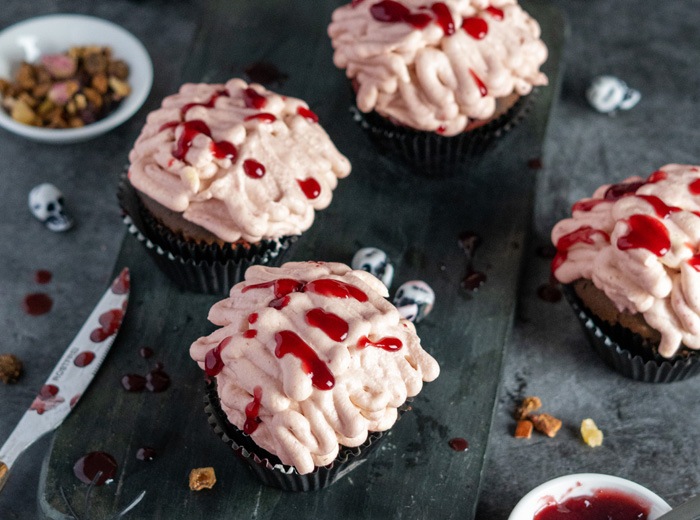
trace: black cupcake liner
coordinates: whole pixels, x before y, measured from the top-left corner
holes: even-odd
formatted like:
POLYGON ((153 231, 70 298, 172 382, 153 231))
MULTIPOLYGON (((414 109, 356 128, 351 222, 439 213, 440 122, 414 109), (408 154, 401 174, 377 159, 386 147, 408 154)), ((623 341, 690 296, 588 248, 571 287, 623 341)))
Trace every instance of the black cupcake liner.
POLYGON ((182 289, 194 292, 228 296, 231 287, 244 279, 245 272, 251 265, 280 266, 285 255, 298 237, 294 236, 282 237, 276 240, 262 240, 258 243, 220 246, 216 244, 198 244, 184 240, 182 236, 173 232, 150 214, 141 201, 125 174, 120 180, 118 191, 118 200, 123 212, 123 221, 129 233, 142 243, 159 268, 182 289))
MULTIPOLYGON (((221 407, 215 380, 207 384, 204 400, 208 422, 215 432, 236 454, 249 467, 252 472, 263 484, 287 491, 302 492, 315 491, 329 486, 366 461, 368 455, 373 452, 389 432, 370 432, 366 441, 359 446, 350 448, 342 445, 335 460, 327 466, 318 467, 311 473, 301 474, 292 466, 283 464, 279 458, 256 445, 252 438, 230 423, 221 407)), ((408 399, 398 410, 398 418, 409 409, 412 399, 408 399)))
POLYGON ((626 377, 639 381, 651 383, 670 383, 690 378, 700 373, 700 353, 689 349, 683 348, 680 354, 668 359, 658 354, 653 346, 640 335, 618 324, 612 325, 598 318, 586 307, 570 285, 562 285, 562 291, 574 311, 590 341, 592 347, 607 365, 626 377))
POLYGON ((386 118, 375 112, 363 113, 354 104, 350 109, 354 120, 358 122, 381 151, 405 162, 414 173, 422 176, 439 178, 453 175, 467 164, 476 164, 483 154, 498 139, 518 125, 525 117, 533 106, 536 92, 536 88, 528 95, 519 98, 507 112, 480 127, 452 136, 444 136, 434 132, 422 131, 394 124, 386 118))

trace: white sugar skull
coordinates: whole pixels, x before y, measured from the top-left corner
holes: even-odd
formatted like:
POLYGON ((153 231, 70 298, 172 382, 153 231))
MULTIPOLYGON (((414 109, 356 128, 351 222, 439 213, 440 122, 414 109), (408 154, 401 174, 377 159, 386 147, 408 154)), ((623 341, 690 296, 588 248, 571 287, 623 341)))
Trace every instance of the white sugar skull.
POLYGON ((607 75, 603 75, 595 78, 586 92, 586 96, 590 104, 598 111, 602 113, 611 113, 618 109, 628 110, 635 106, 641 99, 641 93, 634 89, 629 88, 625 82, 613 76, 607 75))
POLYGON ((425 282, 417 280, 413 280, 405 283, 400 286, 395 295, 393 301, 402 316, 410 321, 417 322, 427 316, 432 310, 435 300, 435 294, 431 287, 425 282))
POLYGON ((351 268, 358 270, 363 270, 369 272, 382 281, 387 288, 391 286, 394 270, 385 252, 377 248, 369 247, 358 250, 355 254, 351 262, 351 268))
POLYGON ((49 230, 58 232, 65 231, 71 228, 74 220, 64 213, 64 198, 62 193, 57 187, 50 183, 43 183, 33 188, 29 194, 28 201, 29 207, 33 215, 39 220, 44 223, 49 230))

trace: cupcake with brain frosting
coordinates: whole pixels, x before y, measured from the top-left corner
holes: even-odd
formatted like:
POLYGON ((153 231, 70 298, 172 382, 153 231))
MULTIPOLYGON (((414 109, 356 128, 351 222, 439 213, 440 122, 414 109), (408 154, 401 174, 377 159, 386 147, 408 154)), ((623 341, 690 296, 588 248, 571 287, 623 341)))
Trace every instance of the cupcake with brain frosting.
POLYGON ((419 160, 419 166, 445 166, 483 150, 495 136, 511 126, 522 113, 523 99, 535 86, 547 84, 547 78, 539 69, 547 57, 547 49, 540 37, 540 26, 513 0, 447 0, 443 2, 426 3, 420 0, 357 0, 335 10, 328 31, 333 43, 335 65, 344 70, 355 86, 359 119, 380 143, 398 151, 412 161, 419 160))
POLYGON ((120 189, 122 206, 139 231, 152 246, 166 272, 187 288, 209 292, 226 293, 251 264, 277 265, 292 241, 312 225, 316 211, 328 206, 339 179, 349 175, 350 163, 337 150, 311 110, 302 100, 276 94, 256 84, 249 85, 237 78, 222 84, 185 84, 176 95, 165 98, 161 107, 148 115, 147 121, 130 154, 129 172, 120 189))
POLYGON ((387 288, 371 274, 336 263, 305 262, 284 264, 281 268, 250 267, 244 281, 233 287, 229 297, 210 308, 209 320, 220 327, 209 336, 198 339, 191 346, 190 355, 210 377, 215 378, 215 387, 209 390, 209 412, 219 434, 243 455, 264 482, 287 489, 308 490, 329 484, 360 460, 393 425, 406 401, 420 392, 424 381, 431 381, 439 375, 438 363, 422 348, 413 323, 402 318, 394 306, 386 300, 387 288))
POLYGON ((700 365, 697 351, 700 347, 700 166, 669 164, 646 177, 632 177, 618 184, 601 186, 590 198, 577 202, 572 209, 572 217, 559 222, 552 231, 552 239, 558 251, 552 265, 553 274, 561 282, 569 285, 567 292, 591 338, 594 346, 607 362, 629 377, 647 381, 675 381, 697 373, 700 365))

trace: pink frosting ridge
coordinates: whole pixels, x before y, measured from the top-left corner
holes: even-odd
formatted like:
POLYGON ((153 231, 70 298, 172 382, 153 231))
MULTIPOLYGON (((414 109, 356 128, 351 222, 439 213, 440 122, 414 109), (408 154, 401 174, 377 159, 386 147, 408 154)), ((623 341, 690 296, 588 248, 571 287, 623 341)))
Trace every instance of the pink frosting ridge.
POLYGON ((692 349, 700 349, 700 166, 668 164, 646 178, 632 177, 617 185, 605 185, 598 188, 590 199, 585 199, 572 206, 572 217, 559 222, 552 230, 552 240, 558 251, 552 265, 553 273, 560 282, 569 283, 582 278, 591 280, 622 311, 642 314, 649 325, 661 333, 660 354, 666 357, 674 356, 682 344, 692 349))
POLYGON ((224 84, 184 84, 178 93, 164 99, 161 107, 148 115, 147 121, 130 154, 129 179, 134 187, 173 211, 182 213, 184 218, 208 230, 228 243, 241 239, 254 243, 262 238, 277 238, 287 235, 298 235, 312 224, 315 211, 329 206, 338 179, 350 174, 350 163, 335 147, 315 116, 301 100, 276 94, 257 84, 248 85, 240 79, 233 79, 224 84), (305 192, 303 182, 313 185, 305 192))
POLYGON ((190 350, 192 358, 211 375, 215 375, 222 408, 232 424, 249 433, 258 446, 278 456, 284 464, 292 465, 303 475, 332 462, 338 454, 340 444, 349 447, 360 446, 371 432, 390 429, 397 418, 397 408, 421 390, 423 381, 433 381, 439 374, 439 365, 421 346, 413 324, 401 317, 395 307, 386 300, 387 289, 377 278, 364 271, 353 270, 341 263, 293 262, 278 268, 255 266, 247 269, 245 281, 231 288, 230 297, 215 304, 209 312, 209 320, 221 328, 194 342, 190 350), (296 336, 309 350, 290 348, 297 346, 296 336), (220 362, 212 369, 215 352, 220 356, 220 362))
POLYGON ((340 7, 334 11, 328 33, 332 40, 335 66, 346 70, 347 77, 356 80, 358 108, 364 112, 376 111, 418 130, 436 131, 449 136, 462 132, 472 119, 482 120, 491 118, 496 108, 496 100, 515 92, 521 96, 529 93, 534 85, 547 85, 547 77, 538 69, 547 58, 547 49, 540 37, 540 26, 513 0, 445 0, 441 2, 426 2, 422 0, 384 1, 364 0, 340 7), (408 20, 384 21, 387 11, 399 12, 405 9, 414 17, 408 20), (414 21, 429 21, 424 27, 414 21))

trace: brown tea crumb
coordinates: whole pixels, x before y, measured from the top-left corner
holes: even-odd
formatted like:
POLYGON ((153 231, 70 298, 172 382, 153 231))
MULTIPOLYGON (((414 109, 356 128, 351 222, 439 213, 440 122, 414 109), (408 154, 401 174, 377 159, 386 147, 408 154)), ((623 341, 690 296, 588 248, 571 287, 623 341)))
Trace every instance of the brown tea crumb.
POLYGON ((533 423, 529 420, 519 420, 517 424, 514 436, 516 438, 531 438, 533 427, 533 423))
POLYGON ((515 410, 514 414, 514 418, 520 421, 525 419, 533 412, 539 409, 542 405, 541 401, 538 397, 532 396, 534 397, 528 397, 523 400, 522 405, 515 410))
POLYGON ((562 425, 562 422, 549 414, 541 413, 543 414, 533 414, 528 416, 528 418, 533 424, 535 429, 550 437, 555 437, 562 425))
POLYGON ((189 486, 191 490, 196 491, 204 489, 211 489, 216 482, 215 472, 213 467, 206 467, 202 468, 196 468, 192 470, 189 476, 189 486))
POLYGON ((0 379, 7 384, 12 384, 18 381, 23 372, 23 363, 18 357, 12 354, 4 354, 0 356, 0 379))

